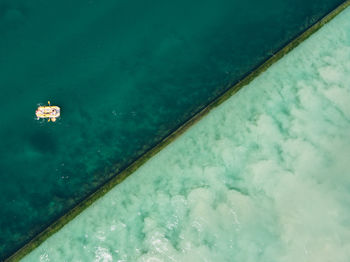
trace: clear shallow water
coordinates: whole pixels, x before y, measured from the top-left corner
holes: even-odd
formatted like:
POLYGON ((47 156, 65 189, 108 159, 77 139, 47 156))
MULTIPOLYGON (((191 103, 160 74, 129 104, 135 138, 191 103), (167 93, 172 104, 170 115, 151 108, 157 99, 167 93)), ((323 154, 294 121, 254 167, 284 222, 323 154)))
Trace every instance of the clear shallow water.
POLYGON ((137 1, 48 1, 1 0, 0 5, 0 115, 1 119, 0 132, 0 259, 13 251, 109 178, 113 171, 118 171, 148 149, 226 88, 227 84, 238 79, 342 1, 338 0, 307 1, 303 0, 268 1, 185 1, 168 2, 160 1, 145 2, 137 1), (38 103, 46 103, 47 99, 62 107, 62 118, 55 124, 34 121, 34 113, 38 103))
POLYGON ((246 87, 215 110, 143 166, 30 254, 22 261, 182 261, 319 261, 347 261, 350 256, 350 166, 349 162, 350 148, 350 8, 341 14, 246 87))

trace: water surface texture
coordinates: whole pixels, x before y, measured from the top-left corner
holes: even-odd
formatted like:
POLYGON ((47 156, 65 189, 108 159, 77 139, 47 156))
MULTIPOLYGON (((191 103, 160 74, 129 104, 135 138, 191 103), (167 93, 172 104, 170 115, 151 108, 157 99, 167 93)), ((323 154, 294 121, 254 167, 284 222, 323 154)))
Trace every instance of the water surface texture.
POLYGON ((70 261, 153 261, 237 261, 324 262, 328 261, 347 262, 350 256, 350 93, 350 7, 263 74, 213 111, 120 184, 86 210, 24 259, 25 262, 70 261))
POLYGON ((0 0, 0 115, 1 119, 0 132, 0 259, 10 254, 111 177, 159 141, 228 87, 229 83, 237 81, 289 41, 343 1, 339 0, 229 1, 223 0, 167 1, 105 0, 48 1, 0 0), (37 105, 48 100, 62 108, 62 118, 54 124, 34 120, 34 113, 37 105))

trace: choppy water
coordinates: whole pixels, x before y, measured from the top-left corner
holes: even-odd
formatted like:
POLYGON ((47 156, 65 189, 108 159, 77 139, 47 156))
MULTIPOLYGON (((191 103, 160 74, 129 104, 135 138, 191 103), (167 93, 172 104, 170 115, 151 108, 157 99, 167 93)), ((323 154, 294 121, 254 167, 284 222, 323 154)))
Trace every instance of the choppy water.
POLYGON ((350 251, 350 89, 350 10, 349 8, 246 87, 211 113, 114 189, 40 246, 22 261, 253 261, 319 261, 349 262, 350 251))
POLYGON ((117 0, 96 1, 90 0, 52 1, 0 0, 0 7, 0 176, 0 258, 12 252, 108 179, 114 171, 118 171, 148 149, 226 88, 228 83, 237 80, 287 42, 343 1, 339 0, 230 1, 226 0, 186 1, 135 1, 117 0), (62 108, 62 118, 54 124, 34 121, 34 113, 38 104, 49 100, 62 108))

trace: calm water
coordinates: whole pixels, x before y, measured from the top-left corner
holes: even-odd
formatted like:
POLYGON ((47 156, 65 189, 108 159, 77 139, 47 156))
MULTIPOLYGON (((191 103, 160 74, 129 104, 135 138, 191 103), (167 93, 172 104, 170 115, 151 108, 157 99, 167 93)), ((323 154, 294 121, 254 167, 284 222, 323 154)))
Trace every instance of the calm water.
POLYGON ((0 259, 14 251, 109 178, 112 170, 116 172, 131 162, 227 88, 228 84, 238 80, 303 30, 343 1, 339 0, 312 0, 258 1, 183 1, 152 1, 152 3, 139 1, 44 1, 0 0, 0 115, 1 119, 0 132, 0 211, 0 259), (34 120, 34 113, 37 105, 48 100, 62 108, 62 118, 54 124, 34 120))
POLYGON ((213 110, 205 117, 139 169, 135 173, 96 202, 25 258, 23 262, 89 261, 100 262, 124 261, 151 262, 195 262, 199 261, 270 262, 349 262, 350 252, 350 138, 350 7, 304 42, 235 95, 213 110))

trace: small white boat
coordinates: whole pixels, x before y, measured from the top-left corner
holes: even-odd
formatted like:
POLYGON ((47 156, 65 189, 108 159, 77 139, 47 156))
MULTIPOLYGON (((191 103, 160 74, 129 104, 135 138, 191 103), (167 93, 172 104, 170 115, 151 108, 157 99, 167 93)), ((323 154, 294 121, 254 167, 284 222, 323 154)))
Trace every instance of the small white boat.
POLYGON ((50 101, 48 101, 48 106, 39 106, 36 111, 36 115, 38 120, 41 118, 47 118, 49 122, 51 122, 49 121, 55 122, 58 117, 60 117, 60 108, 57 106, 52 106, 50 105, 50 101))

